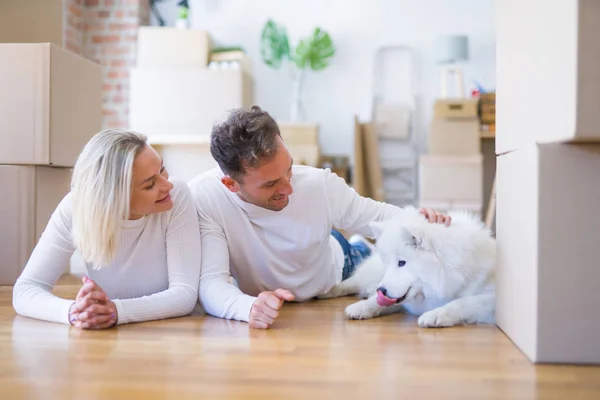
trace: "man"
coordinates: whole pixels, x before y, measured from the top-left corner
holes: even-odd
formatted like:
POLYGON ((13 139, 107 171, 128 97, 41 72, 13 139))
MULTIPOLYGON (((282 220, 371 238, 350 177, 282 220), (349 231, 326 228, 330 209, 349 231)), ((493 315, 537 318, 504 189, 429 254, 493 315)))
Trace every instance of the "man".
MULTIPOLYGON (((327 170, 295 165, 280 135, 278 126, 268 113, 255 106, 250 109, 238 109, 233 111, 225 122, 214 127, 211 137, 211 152, 219 167, 192 180, 189 184, 197 206, 201 231, 202 263, 199 292, 200 303, 207 313, 217 317, 246 321, 254 328, 268 329, 276 319, 284 301, 304 301, 328 292, 333 286, 349 276, 362 258, 369 255, 370 249, 363 243, 349 244, 333 227, 373 237, 368 223, 388 219, 401 210, 397 207, 360 196, 341 178, 327 170), (230 282, 230 276, 236 280, 237 287, 230 282)), ((450 224, 450 218, 430 210, 423 210, 429 221, 450 224)))

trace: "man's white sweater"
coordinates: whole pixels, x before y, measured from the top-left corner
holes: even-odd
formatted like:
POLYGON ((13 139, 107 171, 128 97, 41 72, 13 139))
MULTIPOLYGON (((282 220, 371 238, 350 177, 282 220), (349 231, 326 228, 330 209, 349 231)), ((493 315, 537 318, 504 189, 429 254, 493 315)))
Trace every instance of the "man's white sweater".
POLYGON ((344 180, 330 171, 303 166, 294 166, 292 179, 293 193, 289 198, 289 204, 282 211, 273 211, 255 206, 242 200, 221 182, 222 172, 216 169, 195 178, 189 184, 198 210, 202 245, 202 267, 199 291, 200 303, 206 312, 217 317, 248 321, 251 308, 259 292, 281 288, 289 290, 295 295, 297 301, 304 301, 325 293, 341 281, 344 258, 340 245, 331 235, 331 228, 342 229, 373 237, 368 223, 388 219, 401 210, 397 207, 359 196, 344 180), (239 288, 229 282, 230 275, 234 278, 239 288))

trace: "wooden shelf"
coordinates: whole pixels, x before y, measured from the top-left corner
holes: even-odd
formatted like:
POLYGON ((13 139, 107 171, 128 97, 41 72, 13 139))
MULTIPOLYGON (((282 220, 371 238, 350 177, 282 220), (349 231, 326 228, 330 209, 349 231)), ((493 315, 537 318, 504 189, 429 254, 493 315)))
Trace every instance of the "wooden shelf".
POLYGON ((192 135, 148 135, 148 144, 153 145, 201 145, 210 144, 210 139, 208 136, 192 135))

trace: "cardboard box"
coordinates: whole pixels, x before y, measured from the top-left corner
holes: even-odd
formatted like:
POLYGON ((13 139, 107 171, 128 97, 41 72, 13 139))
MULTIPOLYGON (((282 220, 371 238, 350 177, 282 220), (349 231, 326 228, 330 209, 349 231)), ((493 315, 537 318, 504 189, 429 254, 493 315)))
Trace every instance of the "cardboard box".
POLYGON ((433 111, 434 118, 473 118, 478 116, 478 102, 476 99, 460 98, 455 99, 439 99, 435 101, 434 106, 434 113, 433 111))
POLYGON ((361 123, 358 116, 354 115, 354 150, 353 155, 354 157, 351 178, 352 186, 359 195, 366 197, 370 197, 368 177, 367 160, 365 145, 364 124, 361 123))
POLYGON ((423 155, 420 156, 419 171, 419 197, 422 201, 429 200, 437 201, 441 200, 452 201, 472 201, 481 202, 483 197, 483 156, 480 154, 467 157, 423 155))
POLYGON ((294 123, 280 122, 278 124, 282 138, 287 145, 301 145, 318 146, 320 145, 319 138, 319 125, 312 123, 294 123))
POLYGON ((253 102, 253 84, 251 78, 240 70, 211 70, 204 68, 179 68, 175 71, 171 68, 132 68, 130 76, 130 108, 129 123, 131 128, 149 135, 192 135, 209 137, 214 124, 226 118, 227 114, 231 109, 251 106, 253 102))
POLYGON ((321 153, 319 147, 314 145, 286 145, 287 148, 293 158, 294 164, 299 165, 306 165, 316 167, 320 167, 321 161, 321 153))
POLYGON ((502 154, 534 142, 543 143, 574 141, 583 142, 600 140, 600 61, 600 42, 598 38, 598 21, 600 17, 600 2, 592 0, 556 0, 549 8, 546 0, 532 0, 525 2, 518 0, 504 0, 497 3, 496 12, 497 16, 496 75, 497 79, 496 112, 497 127, 496 152, 502 154))
POLYGON ((598 265, 598 250, 600 234, 600 212, 597 203, 600 192, 600 181, 597 177, 600 166, 600 145, 532 144, 514 152, 499 156, 497 162, 497 211, 496 232, 498 248, 497 259, 497 324, 533 363, 600 363, 600 320, 597 316, 600 302, 600 269, 598 265))
POLYGON ((219 167, 210 152, 210 146, 208 142, 203 144, 184 144, 162 145, 153 144, 152 147, 156 149, 162 157, 165 166, 170 176, 175 179, 187 182, 199 175, 214 168, 219 167))
POLYGON ((101 106, 102 100, 102 70, 100 66, 55 45, 47 44, 0 44, 0 72, 2 92, 0 99, 0 164, 51 165, 65 167, 72 167, 86 142, 102 128, 101 106))
POLYGON ((377 135, 375 123, 371 121, 363 125, 364 162, 366 167, 366 179, 369 197, 377 201, 385 201, 385 190, 383 186, 383 174, 381 164, 381 160, 379 139, 377 135))
POLYGON ((438 118, 431 121, 428 139, 428 154, 437 155, 469 156, 481 153, 480 123, 477 118, 452 119, 444 118, 438 118))
POLYGON ((64 0, 2 0, 0 3, 0 43, 53 43, 59 46, 64 46, 63 26, 64 22, 64 0))
POLYGON ((0 185, 3 189, 3 199, 0 203, 0 219, 2 223, 0 227, 0 285, 13 285, 24 268, 37 242, 41 236, 54 210, 70 189, 71 169, 37 166, 26 166, 0 165, 0 185))
POLYGON ((207 31, 194 29, 181 29, 170 27, 143 26, 139 28, 138 34, 137 53, 137 67, 196 67, 207 68, 209 57, 211 49, 211 42, 207 31))

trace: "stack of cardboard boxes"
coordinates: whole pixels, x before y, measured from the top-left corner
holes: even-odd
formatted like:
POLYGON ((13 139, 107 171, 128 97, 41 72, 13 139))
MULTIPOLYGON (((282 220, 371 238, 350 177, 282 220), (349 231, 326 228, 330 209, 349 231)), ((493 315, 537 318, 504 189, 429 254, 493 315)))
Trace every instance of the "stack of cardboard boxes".
POLYGON ((13 284, 23 269, 35 245, 45 228, 53 211, 69 190, 72 168, 80 151, 88 140, 101 129, 101 96, 102 76, 101 67, 54 44, 46 43, 0 43, 0 85, 2 92, 0 99, 0 186, 3 190, 3 199, 0 203, 0 285, 13 284))
POLYGON ((428 140, 428 154, 420 155, 419 170, 419 206, 432 208, 444 212, 460 209, 469 211, 476 215, 481 217, 483 197, 483 158, 481 153, 480 136, 480 126, 478 115, 477 101, 469 99, 436 100, 428 140))
POLYGON ((497 155, 497 215, 496 228, 498 248, 497 283, 497 324, 531 361, 543 363, 600 363, 600 320, 597 313, 600 300, 600 271, 598 257, 600 241, 600 140, 600 52, 599 32, 600 2, 558 0, 549 8, 541 0, 524 3, 516 0, 498 2, 496 151, 497 155))
POLYGON ((235 108, 252 106, 253 97, 253 84, 246 63, 215 63, 209 68, 210 55, 212 46, 209 34, 204 30, 146 26, 139 29, 137 62, 136 67, 131 69, 130 79, 130 109, 129 122, 131 128, 147 135, 151 144, 162 154, 164 161, 173 177, 186 180, 216 165, 209 152, 209 139, 214 123, 223 119, 228 111, 235 108))

